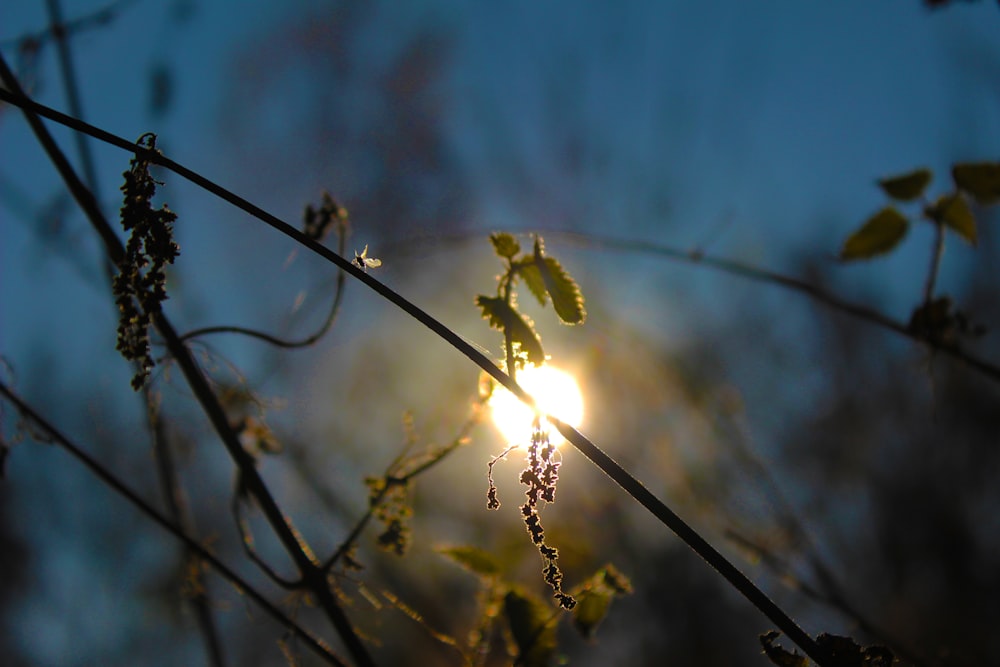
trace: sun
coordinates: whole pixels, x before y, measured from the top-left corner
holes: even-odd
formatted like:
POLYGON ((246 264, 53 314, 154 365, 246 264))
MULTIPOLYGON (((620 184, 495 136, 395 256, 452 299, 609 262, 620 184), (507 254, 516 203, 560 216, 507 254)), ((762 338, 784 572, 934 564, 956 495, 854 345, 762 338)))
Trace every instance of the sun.
MULTIPOLYGON (((548 365, 538 366, 528 366, 517 372, 516 381, 526 392, 534 397, 540 409, 575 427, 581 424, 584 410, 583 397, 578 383, 570 373, 548 365)), ((503 387, 497 385, 489 401, 494 423, 509 444, 526 444, 531 436, 534 412, 503 387)), ((550 433, 550 441, 556 445, 561 444, 565 439, 553 428, 550 433)))

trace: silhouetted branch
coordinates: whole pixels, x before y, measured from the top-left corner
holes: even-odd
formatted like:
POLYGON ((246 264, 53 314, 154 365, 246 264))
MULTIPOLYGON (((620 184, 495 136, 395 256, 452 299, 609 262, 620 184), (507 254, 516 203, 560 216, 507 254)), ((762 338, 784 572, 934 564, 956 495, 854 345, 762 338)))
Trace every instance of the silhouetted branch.
MULTIPOLYGON (((366 647, 357 634, 333 593, 323 571, 308 547, 281 511, 255 466, 253 458, 242 446, 236 433, 230 426, 224 410, 201 369, 162 311, 149 313, 153 324, 164 340, 196 397, 237 467, 249 493, 256 499, 269 523, 302 575, 303 586, 315 595, 319 604, 341 637, 355 661, 361 665, 374 665, 366 647)), ((28 105, 21 105, 30 126, 78 203, 105 243, 106 251, 115 265, 120 265, 125 253, 123 245, 105 218, 92 194, 81 181, 39 118, 28 105)), ((0 78, 16 101, 29 101, 0 53, 0 78)), ((153 162, 158 152, 133 144, 141 155, 153 162)))
POLYGON ((221 575, 233 584, 282 625, 301 639, 316 654, 331 665, 346 666, 345 662, 337 656, 320 640, 314 637, 261 594, 248 582, 227 566, 195 539, 140 497, 98 461, 73 442, 26 402, 4 383, 0 381, 0 394, 14 405, 22 415, 40 429, 42 433, 60 446, 82 463, 107 486, 125 498, 150 519, 180 540, 187 549, 209 564, 221 575))
MULTIPOLYGON (((192 522, 177 473, 164 423, 160 418, 155 399, 149 385, 143 387, 143 398, 146 408, 146 415, 153 442, 154 457, 162 491, 171 522, 178 526, 186 533, 192 533, 192 522)), ((219 667, 225 664, 224 654, 217 627, 212 612, 212 605, 208 596, 203 574, 199 566, 191 570, 196 592, 191 597, 191 604, 194 610, 196 620, 203 636, 212 664, 219 667)), ((184 557, 190 561, 198 562, 198 555, 186 548, 184 557)))
MULTIPOLYGON (((573 427, 550 415, 549 420, 567 440, 704 559, 723 577, 819 665, 830 664, 829 658, 809 635, 720 553, 660 500, 602 450, 573 427)), ((99 135, 109 137, 113 143, 168 169, 266 223, 345 271, 429 329, 485 371, 524 403, 534 408, 534 400, 506 373, 475 347, 425 311, 354 264, 275 216, 204 177, 156 152, 146 149, 99 130, 99 135)), ((156 323, 202 404, 226 443, 233 435, 218 404, 183 344, 160 313, 156 323)), ((299 546, 292 553, 300 567, 306 585, 313 591, 318 577, 325 581, 325 574, 299 546)), ((253 472, 248 481, 259 480, 247 453, 238 447, 232 453, 242 472, 253 472)), ((36 108, 21 94, 8 97, 26 108, 36 108)), ((284 542, 288 525, 282 521, 276 529, 284 542)), ((749 272, 750 276, 759 279, 764 272, 749 272)), ((264 511, 269 516, 277 509, 276 505, 264 511)), ((266 492, 261 503, 274 500, 266 492)), ((740 273, 739 267, 732 265, 730 271, 740 273)), ((257 497, 257 491, 251 485, 251 491, 257 497)), ((782 278, 791 284, 798 282, 782 278)), ((995 375, 1000 380, 1000 368, 995 375)), ((8 99, 4 92, 0 97, 8 99)))
MULTIPOLYGON (((82 120, 86 117, 83 113, 73 58, 70 51, 69 34, 63 19, 61 5, 59 0, 47 0, 47 8, 49 16, 50 30, 55 39, 67 102, 71 115, 82 120)), ((85 135, 76 132, 75 138, 81 162, 84 182, 92 192, 99 192, 97 176, 92 155, 85 135)))

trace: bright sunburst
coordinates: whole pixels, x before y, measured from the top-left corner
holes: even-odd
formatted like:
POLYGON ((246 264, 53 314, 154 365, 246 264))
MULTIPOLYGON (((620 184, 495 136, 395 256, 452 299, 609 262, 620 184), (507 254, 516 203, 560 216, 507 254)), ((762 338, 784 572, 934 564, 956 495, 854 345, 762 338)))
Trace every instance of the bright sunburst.
MULTIPOLYGON (((575 427, 580 425, 583 415, 583 398, 578 384, 573 376, 566 372, 551 366, 528 366, 517 372, 516 380, 525 391, 534 397, 541 410, 575 427)), ((513 444, 526 444, 531 436, 534 412, 504 388, 498 386, 489 400, 494 422, 507 442, 513 444)), ((565 439, 553 428, 550 434, 550 441, 555 445, 561 444, 565 439)))

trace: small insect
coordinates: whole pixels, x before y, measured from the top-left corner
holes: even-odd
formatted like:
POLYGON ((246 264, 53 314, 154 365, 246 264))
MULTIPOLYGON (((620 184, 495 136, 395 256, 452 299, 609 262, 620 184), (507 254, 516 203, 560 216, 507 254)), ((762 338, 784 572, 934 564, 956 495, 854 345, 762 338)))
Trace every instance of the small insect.
POLYGON ((353 260, 353 264, 359 268, 367 272, 367 268, 377 268, 381 266, 382 262, 380 259, 367 257, 368 249, 367 243, 362 251, 359 255, 355 250, 355 257, 353 260))

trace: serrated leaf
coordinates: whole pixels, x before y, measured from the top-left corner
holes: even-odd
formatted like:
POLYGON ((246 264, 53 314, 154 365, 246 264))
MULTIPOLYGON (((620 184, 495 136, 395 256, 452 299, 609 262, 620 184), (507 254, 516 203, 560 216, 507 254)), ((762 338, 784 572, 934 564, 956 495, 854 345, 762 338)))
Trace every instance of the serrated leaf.
POLYGON ((926 168, 921 168, 907 173, 879 180, 878 184, 889 197, 899 201, 911 201, 920 197, 932 179, 932 172, 926 168))
POLYGON ((964 196, 958 192, 940 197, 927 211, 928 215, 933 219, 943 224, 954 231, 973 246, 977 245, 977 230, 976 221, 964 196))
POLYGON ((524 281, 529 290, 539 303, 544 307, 548 299, 548 292, 540 271, 534 262, 534 258, 530 256, 526 256, 517 263, 515 267, 519 275, 524 281))
POLYGON ((841 260, 867 259, 872 257, 890 252, 905 236, 908 230, 908 220, 895 207, 889 206, 881 210, 870 218, 846 240, 839 256, 841 260))
POLYGON ((556 627, 553 610, 538 598, 520 589, 515 588, 509 591, 504 598, 504 610, 511 633, 518 648, 518 664, 534 667, 548 667, 557 646, 556 627))
POLYGON ((509 259, 512 258, 520 252, 520 245, 513 235, 505 232, 497 232, 490 235, 490 240, 497 255, 500 257, 509 259))
POLYGON ((608 564, 585 581, 574 594, 578 604, 573 608, 573 622, 575 627, 584 637, 589 638, 593 637, 597 627, 607 614, 613 598, 632 593, 632 586, 627 577, 623 574, 612 564, 608 564))
POLYGON ((574 627, 586 638, 590 639, 594 636, 597 627, 607 615, 613 596, 609 590, 600 587, 585 590, 575 596, 577 603, 572 611, 574 627))
POLYGON ((529 322, 502 298, 480 295, 476 297, 476 304, 482 309, 483 317, 488 319, 490 326, 509 334, 512 341, 519 344, 521 349, 526 355, 529 362, 539 366, 545 362, 545 356, 540 340, 529 322))
POLYGON ((438 553, 442 554, 461 566, 475 574, 485 577, 491 577, 500 573, 500 566, 490 553, 480 548, 473 546, 457 546, 437 549, 438 553))
POLYGON ((543 256, 541 239, 536 237, 534 249, 534 264, 538 268, 554 308, 561 321, 566 324, 580 324, 584 322, 586 314, 583 297, 578 285, 555 258, 543 256))
POLYGON ((979 162, 954 164, 952 171, 953 178, 958 188, 970 194, 979 204, 986 205, 1000 201, 1000 162, 979 162))

